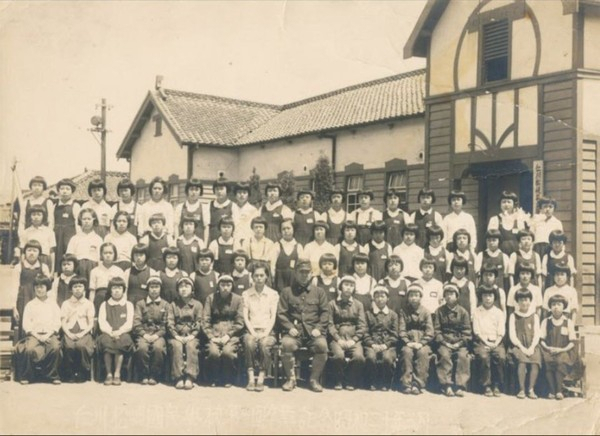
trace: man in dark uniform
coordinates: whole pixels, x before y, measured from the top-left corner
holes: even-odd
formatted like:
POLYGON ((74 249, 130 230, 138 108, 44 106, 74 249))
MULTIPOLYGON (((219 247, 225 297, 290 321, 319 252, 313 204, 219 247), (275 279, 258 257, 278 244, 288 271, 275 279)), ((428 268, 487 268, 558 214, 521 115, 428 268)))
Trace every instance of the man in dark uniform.
POLYGON ((322 392, 323 389, 319 381, 327 359, 328 348, 326 338, 326 334, 329 321, 328 310, 328 299, 326 293, 321 289, 311 284, 311 264, 309 259, 298 259, 295 268, 295 274, 291 286, 283 289, 280 296, 277 313, 277 317, 283 336, 281 343, 282 351, 282 362, 287 380, 282 387, 284 391, 292 391, 296 385, 294 370, 294 354, 297 349, 303 346, 308 347, 313 356, 310 378, 310 388, 315 392, 322 392))

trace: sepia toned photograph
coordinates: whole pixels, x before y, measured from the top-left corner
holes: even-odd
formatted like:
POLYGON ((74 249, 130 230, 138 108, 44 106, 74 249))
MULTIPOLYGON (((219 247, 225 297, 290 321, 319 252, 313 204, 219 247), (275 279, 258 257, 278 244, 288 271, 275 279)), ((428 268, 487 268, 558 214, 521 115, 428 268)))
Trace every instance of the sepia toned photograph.
POLYGON ((144 1, 0 1, 0 411, 1 434, 600 434, 600 126, 600 0, 144 1))

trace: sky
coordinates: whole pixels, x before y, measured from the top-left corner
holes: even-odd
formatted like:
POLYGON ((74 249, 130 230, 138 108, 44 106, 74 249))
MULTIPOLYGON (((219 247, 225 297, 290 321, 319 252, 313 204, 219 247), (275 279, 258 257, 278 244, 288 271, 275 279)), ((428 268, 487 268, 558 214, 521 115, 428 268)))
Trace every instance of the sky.
POLYGON ((128 171, 127 161, 116 159, 116 152, 148 90, 153 89, 156 75, 164 75, 163 86, 168 88, 274 104, 288 103, 354 84, 424 67, 424 59, 403 60, 403 48, 425 4, 423 0, 405 1, 268 1, 264 2, 156 1, 33 1, 0 1, 0 191, 8 189, 11 165, 16 158, 18 176, 24 188, 37 173, 53 183, 63 177, 73 177, 88 169, 100 169, 100 146, 90 131, 90 118, 100 113, 99 103, 103 97, 108 101, 107 170, 128 171))

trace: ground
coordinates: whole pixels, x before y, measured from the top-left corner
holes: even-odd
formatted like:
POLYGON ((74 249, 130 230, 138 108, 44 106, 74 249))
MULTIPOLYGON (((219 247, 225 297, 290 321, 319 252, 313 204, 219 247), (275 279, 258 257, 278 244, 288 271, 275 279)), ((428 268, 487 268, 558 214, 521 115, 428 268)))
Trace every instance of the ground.
POLYGON ((340 392, 328 390, 318 395, 300 387, 291 393, 269 388, 263 393, 250 393, 241 388, 219 388, 197 387, 191 391, 177 391, 172 387, 161 385, 153 387, 126 383, 119 387, 108 387, 92 382, 76 385, 64 384, 60 386, 37 384, 25 386, 9 381, 0 383, 0 433, 7 434, 223 434, 235 433, 256 434, 432 434, 600 434, 600 335, 597 330, 586 335, 588 395, 586 399, 545 400, 519 400, 514 397, 488 398, 468 393, 465 398, 447 398, 437 394, 426 393, 418 397, 408 396, 395 392, 344 391, 340 392))

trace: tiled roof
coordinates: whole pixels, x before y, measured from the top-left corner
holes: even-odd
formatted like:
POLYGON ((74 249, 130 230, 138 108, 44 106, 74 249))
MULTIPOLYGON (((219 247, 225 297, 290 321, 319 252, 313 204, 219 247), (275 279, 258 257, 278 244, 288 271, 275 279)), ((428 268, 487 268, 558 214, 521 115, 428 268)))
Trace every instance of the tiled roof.
POLYGON ((150 92, 139 111, 118 152, 118 157, 130 157, 131 151, 143 124, 147 121, 153 104, 157 107, 179 142, 186 145, 206 145, 233 146, 265 142, 346 127, 355 126, 391 119, 424 114, 425 70, 422 69, 352 86, 286 105, 278 106, 166 89, 150 92))

